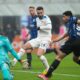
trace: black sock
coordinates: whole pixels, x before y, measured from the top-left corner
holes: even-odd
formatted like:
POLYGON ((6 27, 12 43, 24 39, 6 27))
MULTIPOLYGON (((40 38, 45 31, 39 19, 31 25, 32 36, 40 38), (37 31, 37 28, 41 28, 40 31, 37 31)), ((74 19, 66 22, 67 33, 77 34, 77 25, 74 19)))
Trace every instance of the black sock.
POLYGON ((79 59, 76 63, 80 65, 80 61, 79 59))
POLYGON ((49 77, 51 77, 53 71, 59 66, 60 62, 61 61, 55 60, 51 65, 46 75, 44 76, 49 77))
POLYGON ((31 67, 32 57, 31 53, 27 53, 27 61, 30 67, 31 67))

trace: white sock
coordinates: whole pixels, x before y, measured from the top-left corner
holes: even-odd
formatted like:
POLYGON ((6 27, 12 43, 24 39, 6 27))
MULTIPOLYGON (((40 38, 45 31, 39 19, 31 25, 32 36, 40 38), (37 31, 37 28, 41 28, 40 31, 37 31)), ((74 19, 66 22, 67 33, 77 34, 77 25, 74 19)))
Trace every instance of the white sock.
POLYGON ((49 65, 47 60, 45 56, 42 55, 41 57, 40 55, 40 59, 47 70, 49 69, 49 65))
MULTIPOLYGON (((25 51, 25 50, 21 48, 19 52, 18 51, 18 55, 20 58, 24 55, 25 51)), ((14 63, 13 65, 15 65, 17 62, 16 58, 13 59, 14 63)))

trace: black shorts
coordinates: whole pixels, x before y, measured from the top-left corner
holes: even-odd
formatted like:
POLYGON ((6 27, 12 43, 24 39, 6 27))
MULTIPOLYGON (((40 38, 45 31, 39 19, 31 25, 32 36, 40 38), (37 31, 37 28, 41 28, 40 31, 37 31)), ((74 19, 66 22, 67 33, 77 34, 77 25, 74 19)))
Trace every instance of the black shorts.
POLYGON ((76 57, 80 56, 80 39, 75 40, 71 39, 70 39, 66 42, 65 43, 60 49, 61 51, 67 55, 71 53, 72 51, 76 57))

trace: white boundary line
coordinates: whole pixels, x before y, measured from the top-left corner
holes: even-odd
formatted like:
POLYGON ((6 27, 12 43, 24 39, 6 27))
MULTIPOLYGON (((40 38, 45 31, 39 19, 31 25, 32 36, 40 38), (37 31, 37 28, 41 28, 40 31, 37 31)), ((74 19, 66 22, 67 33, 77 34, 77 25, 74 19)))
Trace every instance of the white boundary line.
MULTIPOLYGON (((70 74, 66 74, 58 73, 54 73, 54 75, 64 76, 71 77, 80 78, 80 75, 70 74)), ((27 73, 36 74, 40 74, 41 72, 28 71, 20 70, 10 70, 16 72, 20 73, 18 72, 23 73, 27 73)))

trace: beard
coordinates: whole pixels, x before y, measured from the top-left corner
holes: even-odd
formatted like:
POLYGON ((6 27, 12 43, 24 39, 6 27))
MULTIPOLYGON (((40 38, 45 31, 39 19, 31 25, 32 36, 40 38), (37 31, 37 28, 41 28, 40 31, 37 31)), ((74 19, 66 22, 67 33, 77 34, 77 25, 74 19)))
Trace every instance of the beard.
POLYGON ((38 15, 39 19, 43 19, 43 16, 39 16, 38 15))

